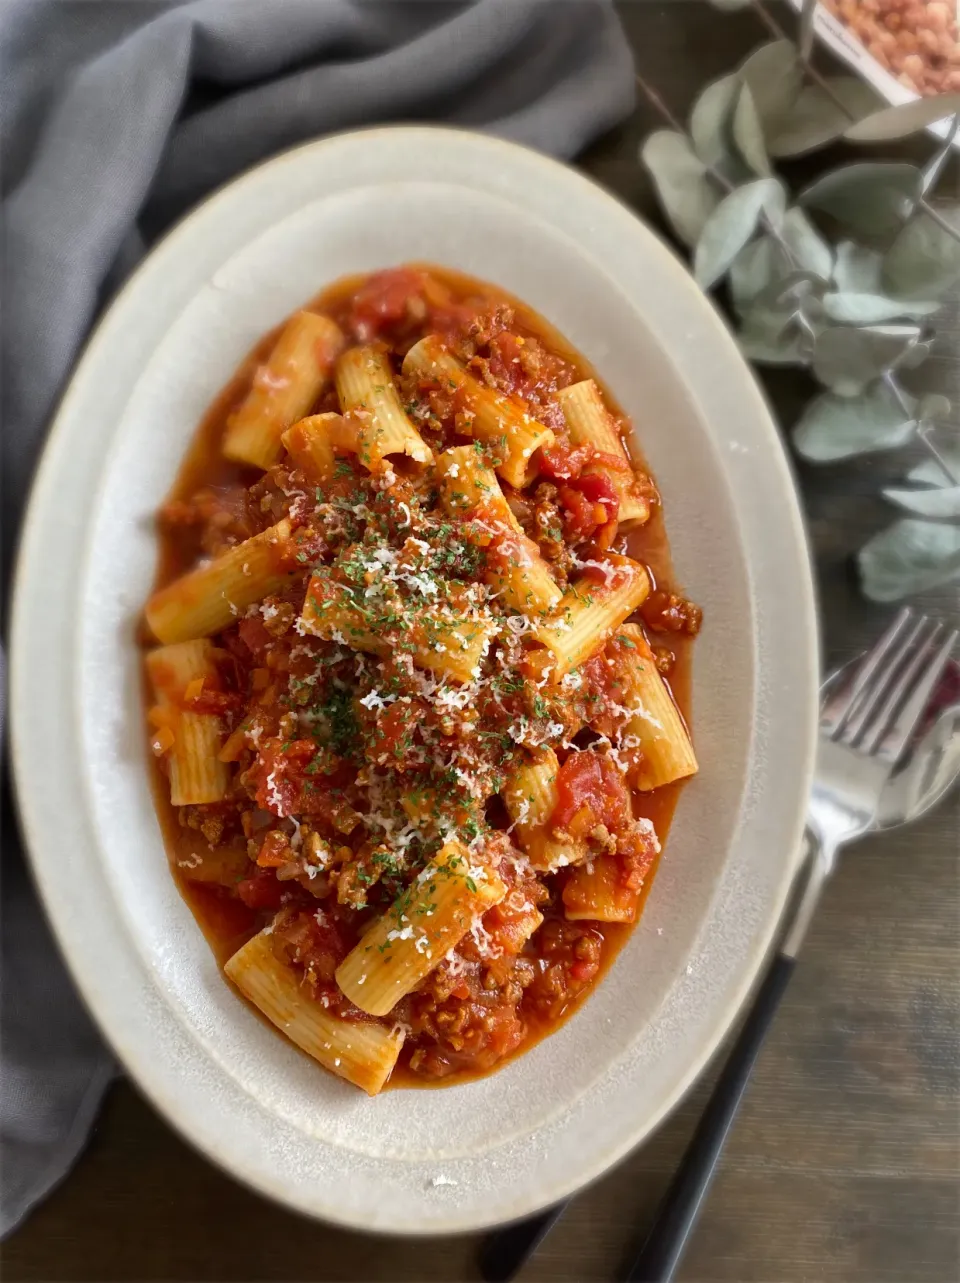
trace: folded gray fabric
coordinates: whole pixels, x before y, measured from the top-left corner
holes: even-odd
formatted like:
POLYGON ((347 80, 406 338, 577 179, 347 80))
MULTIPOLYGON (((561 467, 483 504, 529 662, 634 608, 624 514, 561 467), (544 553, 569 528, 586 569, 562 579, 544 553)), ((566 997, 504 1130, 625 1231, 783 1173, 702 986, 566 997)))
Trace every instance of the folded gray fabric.
MULTIPOLYGON (((97 310, 158 234, 205 193, 273 152, 330 132, 381 121, 439 120, 483 128, 568 158, 633 107, 632 61, 618 21, 605 0, 478 0, 474 3, 362 3, 357 0, 195 0, 187 4, 5 0, 0 5, 0 151, 4 225, 2 347, 2 519, 5 585, 25 493, 55 401, 97 310)), ((0 1230, 6 1234, 66 1173, 85 1141, 113 1064, 71 987, 26 878, 8 800, 4 804, 0 1133, 0 1230)))

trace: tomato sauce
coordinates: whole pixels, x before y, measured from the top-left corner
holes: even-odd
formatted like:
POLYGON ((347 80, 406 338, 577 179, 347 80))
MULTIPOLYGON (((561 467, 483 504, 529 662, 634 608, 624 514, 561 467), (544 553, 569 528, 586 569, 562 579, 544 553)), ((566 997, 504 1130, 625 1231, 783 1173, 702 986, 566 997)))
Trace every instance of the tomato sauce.
MULTIPOLYGON (((469 937, 460 952, 470 977, 433 980, 404 1000, 404 1016, 419 1033, 409 1038, 389 1086, 442 1086, 488 1072, 531 1046, 573 1014, 616 957, 633 924, 565 920, 562 895, 566 871, 523 884, 521 893, 486 912, 483 931, 509 946, 512 932, 521 943, 518 957, 535 972, 533 980, 493 958, 478 966, 469 937), (467 1022, 460 1043, 448 1033, 466 1007, 483 1013, 482 1021, 467 1022), (503 1001, 487 1002, 479 989, 484 964, 503 1001), (524 934, 530 912, 543 913, 543 923, 531 938, 524 934), (431 1038, 447 1049, 440 1057, 431 1038)), ((327 314, 359 343, 383 339, 390 345, 411 321, 411 297, 428 312, 422 326, 455 342, 493 317, 492 336, 480 336, 490 377, 499 389, 525 398, 538 421, 558 430, 557 444, 543 452, 540 479, 556 487, 550 510, 564 521, 563 540, 584 540, 601 553, 617 536, 617 491, 603 475, 589 471, 589 452, 564 443, 556 389, 583 379, 596 379, 610 412, 622 416, 594 371, 546 321, 504 291, 436 266, 414 265, 393 272, 343 279, 318 295, 306 308, 327 314), (516 355, 526 343, 536 343, 543 354, 534 376, 516 355)), ((296 950, 312 959, 309 977, 316 993, 336 996, 332 969, 363 923, 363 909, 316 915, 310 893, 276 878, 289 851, 282 831, 272 829, 262 840, 245 820, 243 831, 212 808, 172 808, 165 771, 159 758, 153 769, 155 799, 174 878, 221 964, 285 904, 302 910, 296 950)), ((262 530, 267 503, 283 502, 275 491, 264 492, 262 472, 225 460, 220 448, 230 415, 239 407, 280 328, 262 338, 211 406, 201 424, 162 513, 156 588, 167 586, 207 557, 262 530)), ((352 843, 342 818, 356 800, 338 754, 321 768, 324 788, 315 788, 316 744, 279 733, 260 742, 243 806, 252 814, 294 815, 352 843)), ((661 505, 654 497, 651 518, 613 546, 648 567, 654 590, 641 619, 677 706, 689 725, 691 641, 699 625, 699 611, 679 595, 674 580, 661 505)), ((618 823, 627 793, 610 759, 584 750, 567 756, 560 770, 555 823, 572 834, 618 823)), ((230 725, 229 687, 250 693, 267 681, 277 640, 254 611, 216 641, 224 648, 225 694, 208 688, 196 711, 222 713, 230 725)), ((413 701, 373 712, 377 750, 402 766, 404 752, 416 754, 416 729, 431 713, 413 701)), ((651 822, 662 847, 681 791, 681 781, 646 793, 631 792, 634 816, 651 822)), ((638 920, 655 871, 656 856, 647 851, 634 883, 638 920)), ((364 876, 361 857, 354 848, 340 881, 364 876)), ((495 798, 486 808, 495 830, 507 828, 495 798)), ((314 413, 339 408, 330 388, 321 395, 314 413)), ((297 611, 293 595, 270 609, 297 611)), ((633 464, 645 476, 645 464, 631 441, 633 464)))

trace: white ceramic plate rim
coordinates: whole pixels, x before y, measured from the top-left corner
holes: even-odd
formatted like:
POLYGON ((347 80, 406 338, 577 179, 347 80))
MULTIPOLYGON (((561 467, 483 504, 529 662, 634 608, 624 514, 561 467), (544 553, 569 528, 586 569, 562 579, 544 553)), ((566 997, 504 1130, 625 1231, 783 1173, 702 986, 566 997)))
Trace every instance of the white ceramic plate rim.
MULTIPOLYGON (((83 997, 131 1073, 166 1117, 207 1155, 261 1191, 305 1212, 360 1229, 416 1234, 464 1231, 531 1213, 595 1178, 648 1134, 699 1074, 738 1011, 769 948, 794 870, 814 752, 818 655, 813 594, 803 529, 787 462, 768 411, 726 328, 677 259, 625 207, 582 176, 532 151, 486 136, 429 127, 394 127, 339 135, 295 149, 259 166, 208 199, 161 242, 118 295, 88 344, 58 411, 36 480, 21 542, 13 614, 11 680, 12 742, 19 807, 35 877, 57 938, 83 997), (189 1063, 209 1068, 209 1056, 157 997, 158 978, 147 973, 112 905, 104 903, 95 923, 85 918, 61 884, 62 829, 51 817, 51 798, 72 815, 74 857, 98 878, 97 845, 85 798, 84 769, 76 743, 49 736, 60 709, 76 707, 77 685, 71 629, 71 587, 83 580, 86 540, 75 538, 71 513, 89 509, 95 480, 70 450, 83 426, 78 420, 96 377, 138 349, 137 308, 152 293, 158 318, 165 313, 162 285, 167 263, 183 264, 199 240, 279 184, 296 187, 298 170, 377 146, 405 154, 403 178, 416 177, 415 155, 430 169, 444 150, 461 183, 483 187, 504 172, 525 186, 525 203, 538 204, 537 184, 549 190, 554 203, 537 211, 562 229, 569 212, 585 247, 614 279, 631 276, 620 257, 632 247, 670 282, 671 306, 657 330, 667 350, 696 334, 699 359, 687 370, 692 396, 738 424, 755 449, 751 463, 730 455, 725 466, 744 494, 761 469, 765 502, 739 513, 753 587, 760 601, 784 599, 782 610, 766 612, 759 646, 769 665, 759 677, 764 717, 777 709, 788 721, 790 735, 765 736, 764 779, 789 782, 775 797, 753 797, 747 823, 768 842, 779 869, 768 902, 763 905, 749 944, 723 978, 724 999, 697 1030, 698 1048, 670 1090, 630 1120, 628 1082, 607 1091, 621 1124, 599 1152, 589 1153, 589 1108, 551 1124, 551 1143, 562 1133, 584 1139, 584 1160, 559 1172, 538 1159, 505 1200, 475 1198, 472 1206, 426 1206, 418 1223, 378 1215, 372 1199, 363 1215, 331 1190, 298 1186, 289 1173, 298 1153, 251 1145, 243 1103, 225 1087, 215 1110, 190 1090, 189 1063), (95 968, 90 962, 95 937, 117 965, 95 968)), ((702 934, 721 930, 729 906, 714 903, 702 934)), ((98 448, 108 452, 111 424, 105 422, 98 448)), ((87 421, 85 431, 97 441, 97 426, 87 421)))

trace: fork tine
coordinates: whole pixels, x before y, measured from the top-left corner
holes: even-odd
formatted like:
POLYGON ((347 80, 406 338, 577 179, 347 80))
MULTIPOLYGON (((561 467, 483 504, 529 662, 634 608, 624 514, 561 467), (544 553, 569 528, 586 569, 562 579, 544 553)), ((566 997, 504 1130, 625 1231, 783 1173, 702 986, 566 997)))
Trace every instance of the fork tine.
POLYGON ((875 756, 893 766, 897 764, 923 715, 951 654, 960 633, 955 629, 947 638, 933 658, 922 679, 918 682, 887 733, 881 742, 875 756))
MULTIPOLYGON (((941 633, 942 625, 935 621, 932 628, 923 639, 919 639, 920 626, 914 631, 915 650, 903 667, 892 688, 886 696, 878 709, 874 703, 874 710, 865 723, 859 745, 862 752, 873 753, 902 703, 932 654, 932 648, 941 633)), ((920 624, 925 625, 930 621, 923 617, 920 624)))
POLYGON ((821 716, 821 734, 831 737, 839 730, 892 647, 912 614, 911 607, 903 607, 885 632, 878 640, 859 666, 851 685, 829 701, 821 716))
POLYGON ((861 696, 838 734, 834 738, 849 746, 853 746, 859 738, 865 726, 899 674, 901 667, 929 622, 928 617, 921 617, 903 640, 885 654, 882 662, 877 667, 869 684, 862 691, 861 696))

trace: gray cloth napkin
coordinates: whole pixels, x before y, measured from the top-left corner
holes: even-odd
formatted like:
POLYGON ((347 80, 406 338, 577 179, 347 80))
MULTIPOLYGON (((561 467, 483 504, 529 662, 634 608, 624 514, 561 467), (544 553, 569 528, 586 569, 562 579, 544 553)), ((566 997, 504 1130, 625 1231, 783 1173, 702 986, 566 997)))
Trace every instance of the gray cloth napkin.
MULTIPOLYGON (((0 0, 0 189, 3 197, 2 434, 2 526, 6 585, 19 516, 47 423, 72 363, 100 306, 161 232, 211 189, 276 151, 331 132, 373 122, 437 120, 478 127, 567 158, 630 112, 633 102, 632 62, 619 22, 605 0, 497 0, 367 3, 356 0, 204 0, 162 4, 124 0, 0 0)), ((7 1234, 65 1174, 85 1142, 114 1065, 74 992, 28 883, 6 795, 2 873, 2 1041, 0 1047, 0 1231, 7 1234)))

